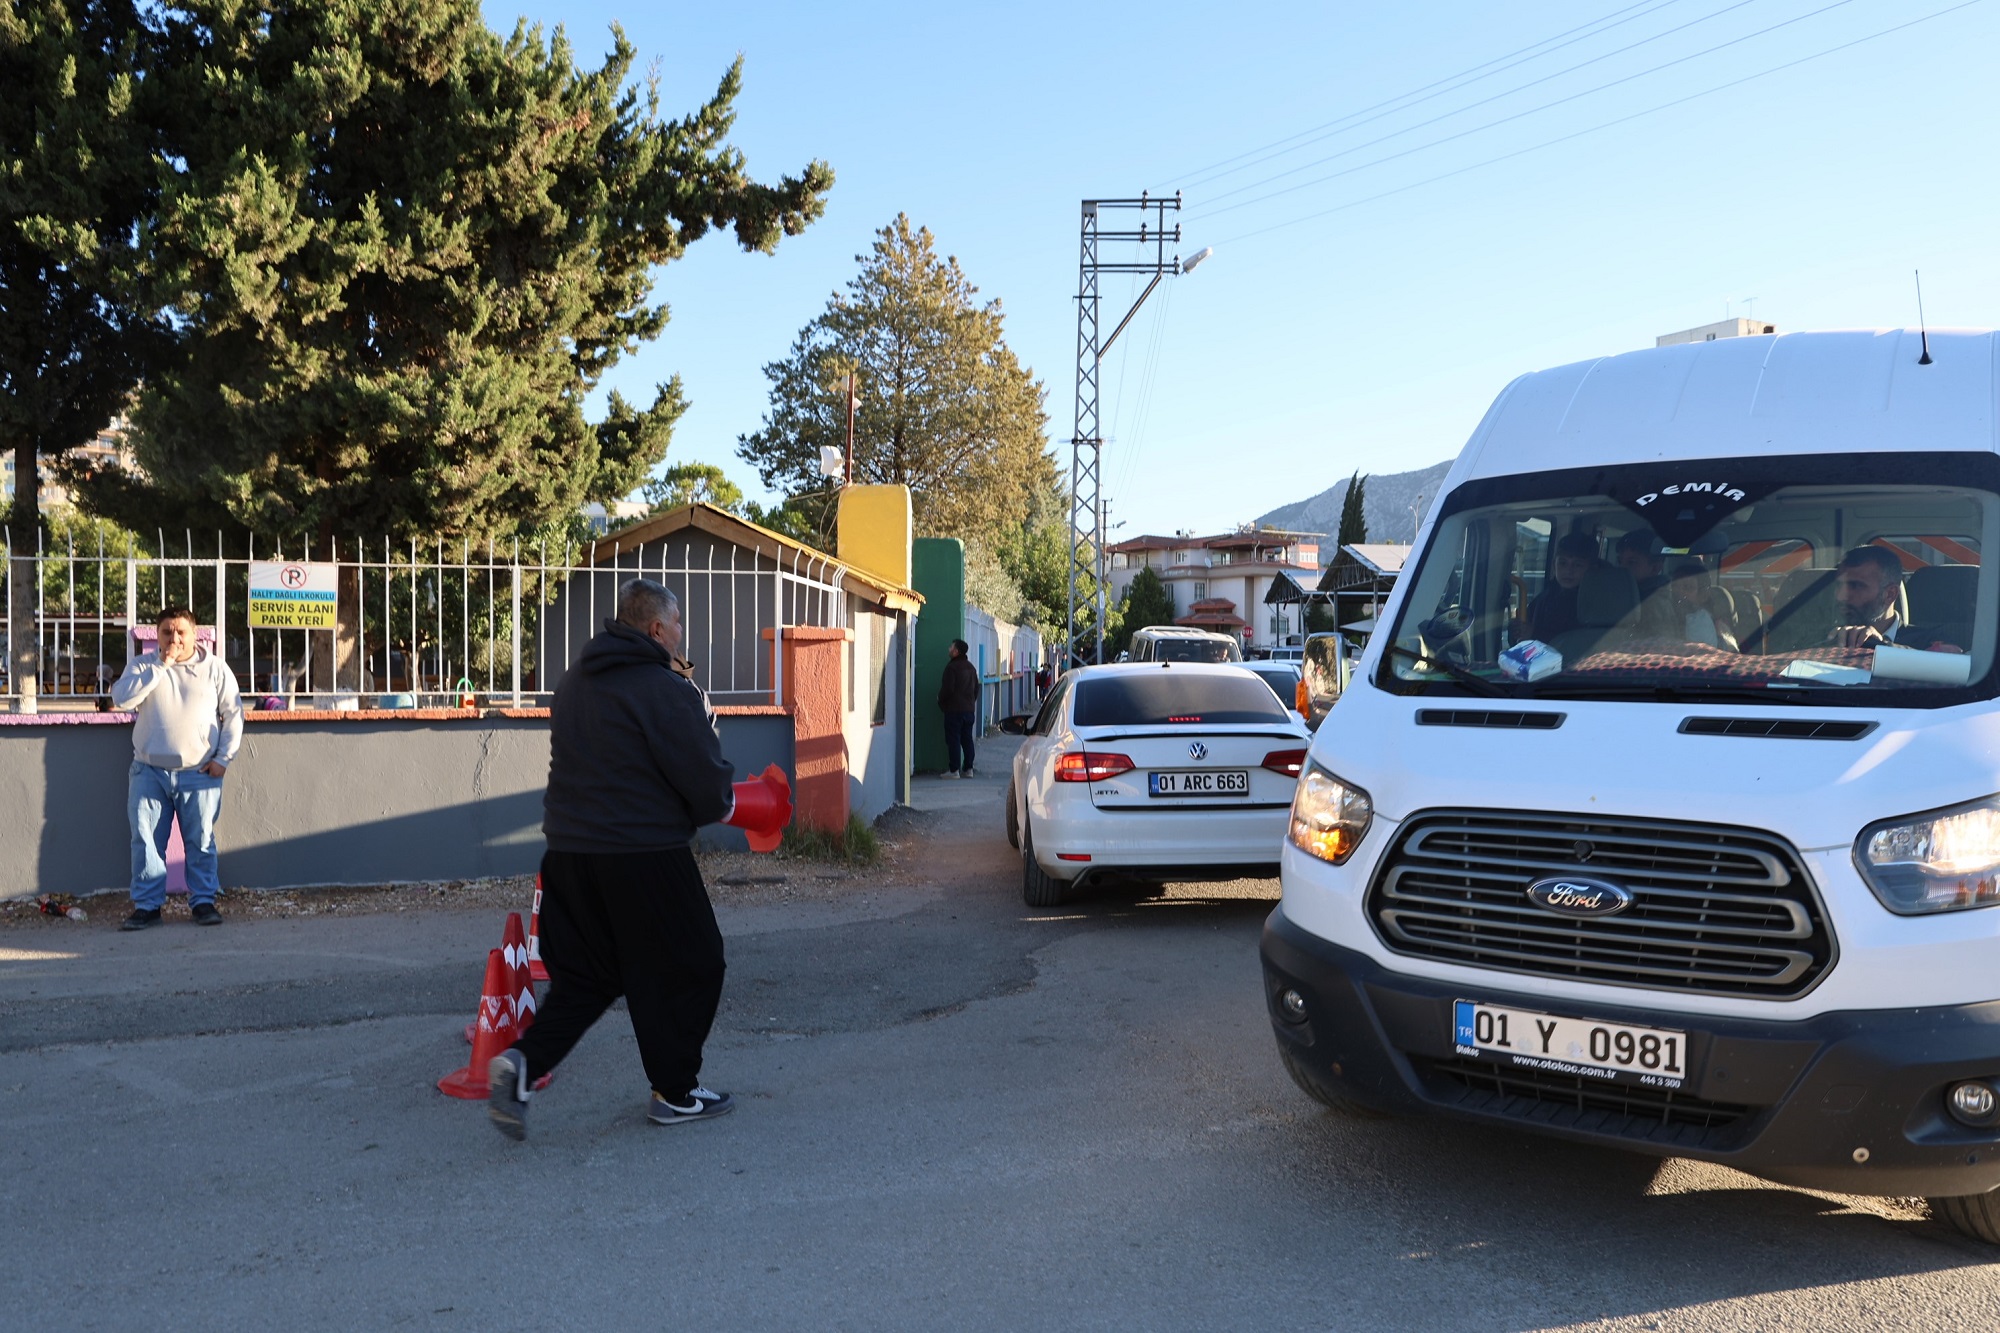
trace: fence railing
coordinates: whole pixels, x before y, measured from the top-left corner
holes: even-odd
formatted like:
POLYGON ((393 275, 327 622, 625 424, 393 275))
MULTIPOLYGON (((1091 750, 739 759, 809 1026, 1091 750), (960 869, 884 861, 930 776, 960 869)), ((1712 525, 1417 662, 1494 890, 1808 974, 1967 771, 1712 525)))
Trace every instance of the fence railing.
POLYGON ((639 573, 662 581, 682 599, 683 653, 695 662, 698 679, 717 703, 783 702, 776 641, 789 625, 847 626, 848 601, 839 564, 809 551, 764 552, 726 543, 624 546, 614 534, 585 545, 536 546, 342 541, 227 553, 221 536, 186 532, 143 539, 97 535, 94 545, 7 537, 0 570, 0 617, 6 616, 14 579, 33 578, 33 623, 17 626, 4 618, 6 657, 0 664, 0 697, 19 705, 24 692, 12 664, 21 635, 31 639, 39 667, 36 693, 44 705, 96 705, 134 652, 149 649, 158 608, 176 602, 195 612, 202 639, 233 668, 246 696, 283 698, 289 705, 393 702, 426 705, 455 702, 463 693, 524 703, 542 703, 613 609, 618 582, 639 573), (340 630, 271 627, 251 623, 251 567, 272 562, 333 567, 340 630))

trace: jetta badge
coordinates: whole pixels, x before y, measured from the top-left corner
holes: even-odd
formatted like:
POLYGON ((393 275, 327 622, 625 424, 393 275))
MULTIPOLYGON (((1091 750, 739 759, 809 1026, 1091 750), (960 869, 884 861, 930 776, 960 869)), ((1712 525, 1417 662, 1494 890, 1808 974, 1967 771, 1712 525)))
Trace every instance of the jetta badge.
POLYGON ((1632 905, 1635 897, 1629 890, 1604 880, 1579 876, 1562 876, 1542 879, 1530 885, 1526 892, 1528 899, 1537 906, 1549 912, 1578 917, 1601 917, 1616 914, 1632 905))
POLYGON ((1199 761, 1205 759, 1208 752, 1207 747, 1202 743, 1198 741, 1189 744, 1188 751, 1192 759, 1199 761))

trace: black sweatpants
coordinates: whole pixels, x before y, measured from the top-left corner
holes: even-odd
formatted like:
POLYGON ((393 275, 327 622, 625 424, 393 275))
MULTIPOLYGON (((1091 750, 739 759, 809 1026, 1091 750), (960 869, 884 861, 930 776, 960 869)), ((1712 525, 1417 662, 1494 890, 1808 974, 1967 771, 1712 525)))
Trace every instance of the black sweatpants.
POLYGON ((699 1083, 702 1051, 718 1008, 725 970, 723 941, 692 851, 685 848, 627 854, 544 852, 539 948, 551 980, 531 1028, 514 1046, 523 1053, 531 1082, 554 1068, 613 1001, 623 994, 651 1088, 671 1100, 681 1100, 699 1083))

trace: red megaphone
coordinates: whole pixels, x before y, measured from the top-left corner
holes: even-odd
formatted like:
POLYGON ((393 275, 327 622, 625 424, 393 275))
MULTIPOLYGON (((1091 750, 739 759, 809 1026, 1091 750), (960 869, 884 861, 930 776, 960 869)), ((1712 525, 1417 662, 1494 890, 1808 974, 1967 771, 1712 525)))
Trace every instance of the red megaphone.
POLYGON ((724 823, 744 829, 752 852, 772 852, 780 845, 783 828, 789 824, 794 810, 789 782, 780 767, 772 763, 754 779, 733 784, 735 807, 724 823))

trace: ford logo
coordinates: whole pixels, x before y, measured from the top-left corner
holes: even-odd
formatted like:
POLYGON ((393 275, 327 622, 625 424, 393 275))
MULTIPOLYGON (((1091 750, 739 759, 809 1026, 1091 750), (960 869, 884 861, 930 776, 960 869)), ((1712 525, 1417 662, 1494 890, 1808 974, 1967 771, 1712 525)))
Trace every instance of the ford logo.
POLYGON ((1542 879, 1530 885, 1526 892, 1527 898, 1537 906, 1549 912, 1578 917, 1603 917, 1623 911, 1633 903, 1634 895, 1627 889, 1604 880, 1579 876, 1562 876, 1542 879))

